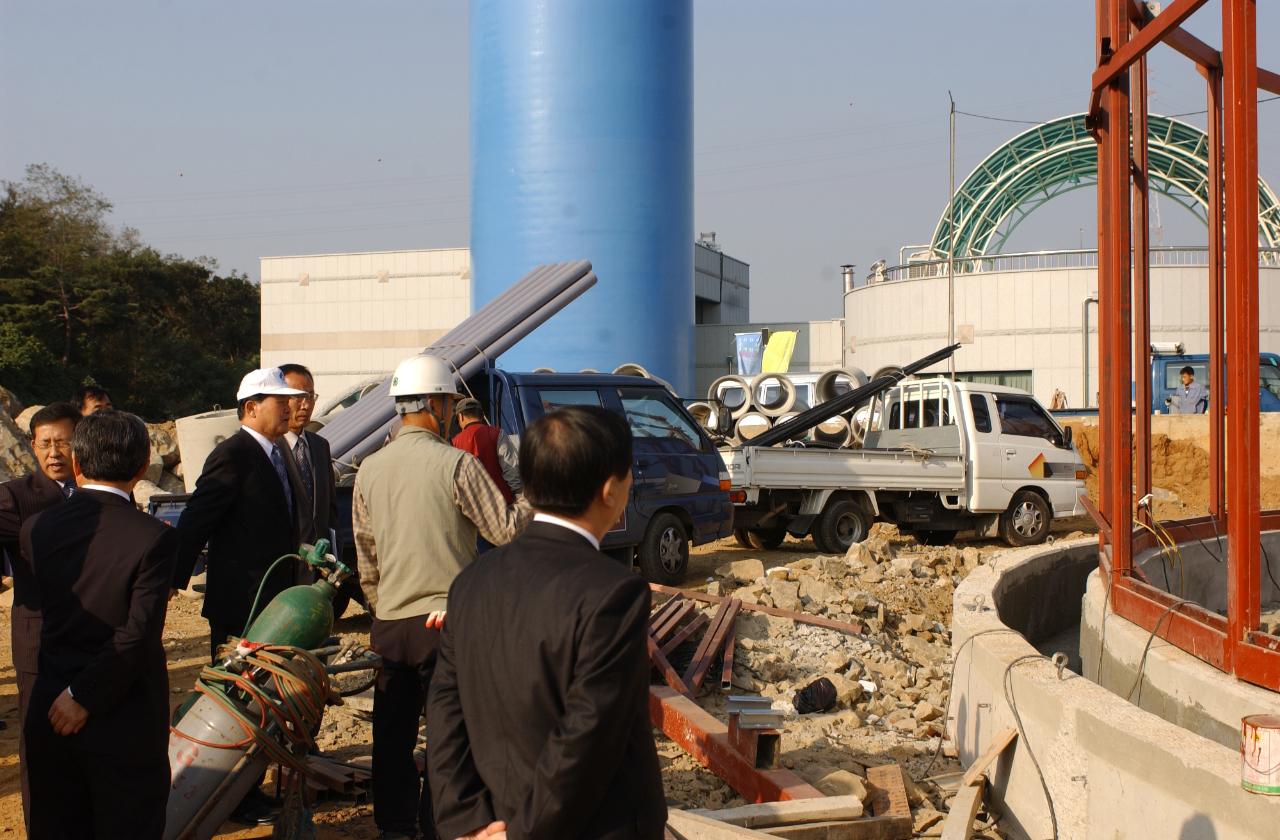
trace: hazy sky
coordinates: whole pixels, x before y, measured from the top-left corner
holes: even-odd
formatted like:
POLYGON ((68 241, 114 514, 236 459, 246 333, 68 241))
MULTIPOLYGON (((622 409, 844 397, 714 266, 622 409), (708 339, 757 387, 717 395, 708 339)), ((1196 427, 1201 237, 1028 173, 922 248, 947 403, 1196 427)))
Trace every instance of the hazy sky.
MULTIPOLYGON (((259 256, 468 245, 468 162, 467 6, 462 0, 358 2, 306 0, 124 0, 81 2, 0 0, 0 179, 17 179, 27 163, 45 162, 87 181, 115 203, 115 221, 138 228, 144 240, 167 252, 208 257, 257 279, 259 256)), ((716 231, 725 251, 751 264, 753 319, 773 320, 839 317, 839 264, 853 261, 861 274, 878 257, 895 263, 899 245, 928 241, 947 200, 947 89, 962 110, 1020 120, 1049 119, 1087 107, 1094 23, 1092 2, 973 0, 956 2, 695 0, 695 231, 716 231)), ((1071 193, 1040 210, 1020 227, 1006 250, 1076 247, 1093 239, 1094 192, 1071 193)), ((1203 109, 1203 84, 1189 63, 1162 46, 1152 59, 1153 111, 1169 114, 1203 109)), ((1026 126, 961 116, 958 123, 958 182, 989 152, 1026 126)), ((1280 188, 1280 105, 1279 101, 1260 106, 1262 174, 1280 188)), ((1205 230, 1183 208, 1161 202, 1165 244, 1203 244, 1205 230)), ((1259 2, 1260 64, 1280 70, 1280 5, 1259 2)), ((1220 44, 1220 7, 1212 2, 1192 19, 1191 30, 1210 43, 1220 44)))

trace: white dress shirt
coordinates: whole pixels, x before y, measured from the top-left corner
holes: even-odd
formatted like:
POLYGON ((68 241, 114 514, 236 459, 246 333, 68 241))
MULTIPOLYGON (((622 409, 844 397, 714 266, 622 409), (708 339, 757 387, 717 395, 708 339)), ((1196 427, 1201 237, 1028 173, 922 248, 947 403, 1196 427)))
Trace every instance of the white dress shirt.
POLYGON ((275 446, 273 442, 255 430, 247 426, 242 425, 242 429, 250 434, 259 444, 269 459, 275 446))
POLYGON ((589 541, 593 548, 599 551, 600 545, 599 539, 595 535, 573 522, 550 514, 540 512, 535 514, 534 519, 535 522, 542 522, 558 526, 573 531, 589 541))
POLYGON ((122 490, 115 487, 92 483, 86 483, 77 489, 84 490, 93 490, 111 493, 116 495, 128 501, 133 502, 129 494, 122 490))

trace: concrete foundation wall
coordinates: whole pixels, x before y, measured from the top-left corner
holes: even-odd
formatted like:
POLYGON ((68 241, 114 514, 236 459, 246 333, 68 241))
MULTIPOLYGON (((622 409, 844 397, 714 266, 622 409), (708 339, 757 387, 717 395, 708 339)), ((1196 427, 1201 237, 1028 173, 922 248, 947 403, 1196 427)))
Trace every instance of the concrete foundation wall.
MULTIPOLYGON (((1276 837, 1280 820, 1280 799, 1247 793, 1241 789, 1239 752, 1179 727, 1122 700, 1104 688, 1069 670, 1061 671, 1037 653, 1033 643, 1067 628, 1080 617, 1080 592, 1096 557, 1095 537, 1004 553, 991 564, 978 568, 956 588, 952 638, 956 660, 954 682, 948 711, 950 728, 965 764, 973 762, 999 730, 1015 725, 1016 708, 1023 733, 989 773, 994 806, 1008 817, 1001 825, 1017 838, 1042 838, 1052 836, 1047 786, 1061 838, 1177 838, 1191 840, 1276 837), (1030 756, 1034 755, 1043 773, 1044 787, 1030 756)), ((1113 615, 1108 621, 1108 649, 1111 643, 1113 615)))

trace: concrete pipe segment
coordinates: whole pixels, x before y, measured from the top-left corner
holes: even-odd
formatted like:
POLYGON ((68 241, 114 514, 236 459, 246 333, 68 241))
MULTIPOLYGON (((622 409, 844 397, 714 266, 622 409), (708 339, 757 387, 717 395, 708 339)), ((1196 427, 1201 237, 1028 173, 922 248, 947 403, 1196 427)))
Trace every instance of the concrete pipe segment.
MULTIPOLYGON (((803 441, 807 442, 813 440, 813 430, 809 429, 789 439, 791 441, 803 441)), ((800 411, 793 411, 780 416, 775 420, 774 425, 779 425, 790 420, 799 415, 800 411)))
POLYGON ((791 411, 797 399, 797 390, 793 382, 785 374, 775 373, 761 373, 751 381, 750 393, 759 412, 770 417, 778 417, 791 411))
POLYGON ((773 422, 770 417, 758 412, 750 411, 743 415, 737 422, 735 429, 736 436, 745 444, 766 431, 772 428, 773 422))
POLYGON ((815 397, 818 403, 826 402, 842 394, 867 384, 869 380, 864 372, 858 368, 838 368, 823 373, 819 378, 815 386, 815 397))
POLYGON ((662 385, 673 394, 679 396, 677 392, 670 382, 653 374, 640 364, 632 362, 628 362, 621 365, 613 370, 613 375, 631 376, 643 378, 656 382, 662 385))
POLYGON ((838 415, 817 425, 813 430, 813 439, 817 442, 839 446, 845 446, 849 444, 851 437, 851 432, 849 422, 845 417, 838 415))
POLYGON ((705 429, 714 433, 717 423, 717 410, 711 403, 703 401, 699 401, 688 404, 687 409, 692 417, 705 429))
POLYGON ((707 396, 709 400, 719 400, 734 420, 739 420, 751 409, 750 386, 745 378, 735 375, 726 375, 718 378, 709 387, 707 396))

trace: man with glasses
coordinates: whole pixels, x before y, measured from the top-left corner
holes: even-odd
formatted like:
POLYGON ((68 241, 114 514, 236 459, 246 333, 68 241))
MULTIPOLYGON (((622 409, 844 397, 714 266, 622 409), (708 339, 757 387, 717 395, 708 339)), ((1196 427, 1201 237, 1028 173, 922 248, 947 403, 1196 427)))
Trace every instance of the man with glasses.
POLYGON ((14 578, 14 602, 12 616, 12 651, 18 694, 19 757, 24 815, 29 820, 29 792, 24 738, 21 734, 37 673, 41 619, 37 589, 30 564, 20 557, 18 541, 22 524, 38 513, 63 501, 75 491, 71 448, 72 434, 82 415, 70 402, 48 404, 31 418, 30 431, 39 469, 35 473, 0 484, 0 550, 5 554, 14 578))
MULTIPOLYGON (((241 429, 216 446, 209 455, 177 527, 180 539, 174 588, 185 589, 200 551, 208 545, 206 594, 201 612, 209 622, 211 659, 216 662, 220 648, 229 637, 240 637, 247 626, 255 597, 261 589, 260 608, 295 582, 294 564, 282 563, 266 577, 269 568, 277 558, 295 552, 300 544, 296 506, 308 504, 292 481, 286 455, 278 445, 290 427, 290 398, 303 396, 303 390, 289 387, 278 368, 254 369, 243 377, 236 396, 241 429)), ((255 787, 233 814, 233 819, 246 824, 270 824, 279 812, 255 787)))
POLYGON ((301 485, 305 499, 299 498, 299 532, 303 541, 312 543, 321 538, 330 539, 335 556, 340 556, 340 548, 336 539, 338 516, 336 485, 329 442, 324 438, 306 428, 311 421, 317 398, 313 377, 308 368, 299 364, 280 365, 286 384, 301 393, 289 398, 289 427, 278 444, 288 453, 292 467, 296 467, 296 482, 301 485))

